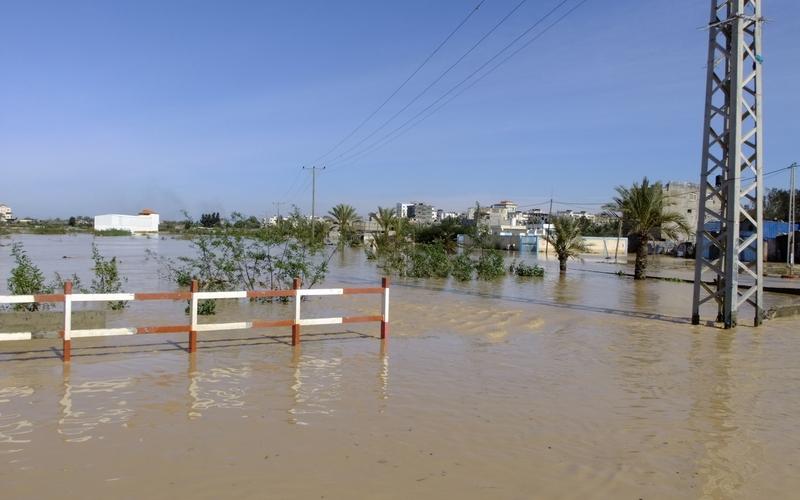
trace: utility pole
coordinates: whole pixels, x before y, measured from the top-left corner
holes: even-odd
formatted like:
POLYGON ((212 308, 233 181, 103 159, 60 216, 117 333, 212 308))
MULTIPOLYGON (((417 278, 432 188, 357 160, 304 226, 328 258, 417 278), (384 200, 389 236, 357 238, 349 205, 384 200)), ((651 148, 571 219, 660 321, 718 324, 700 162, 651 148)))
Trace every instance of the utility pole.
MULTIPOLYGON (((548 214, 547 223, 543 225, 543 233, 548 236, 548 228, 552 223, 552 213, 553 199, 551 195, 548 214)), ((545 238, 546 247, 545 248, 545 257, 548 258, 549 243, 549 239, 545 238)))
POLYGON ((693 298, 692 324, 700 324, 700 306, 712 298, 717 304, 717 320, 727 328, 736 326, 739 307, 748 302, 755 310, 754 325, 760 325, 764 316, 763 293, 763 193, 762 70, 762 0, 711 0, 704 131, 693 298), (741 237, 740 226, 743 222, 753 226, 753 234, 741 237), (755 262, 744 263, 744 252, 755 254, 755 262), (703 283, 703 272, 714 276, 713 284, 703 283), (711 205, 714 199, 722 205, 720 210, 711 205), (738 281, 741 270, 744 280, 738 281))
POLYGON ((795 246, 796 202, 795 175, 795 171, 798 165, 795 161, 790 167, 789 208, 789 223, 787 243, 787 263, 789 267, 789 276, 794 276, 793 268, 794 264, 795 246))
POLYGON ((311 240, 313 244, 315 229, 314 231, 315 217, 315 204, 316 182, 316 172, 319 170, 324 170, 327 168, 325 166, 321 167, 313 166, 309 168, 307 167, 301 167, 305 170, 311 170, 312 176, 312 196, 311 219, 311 240))

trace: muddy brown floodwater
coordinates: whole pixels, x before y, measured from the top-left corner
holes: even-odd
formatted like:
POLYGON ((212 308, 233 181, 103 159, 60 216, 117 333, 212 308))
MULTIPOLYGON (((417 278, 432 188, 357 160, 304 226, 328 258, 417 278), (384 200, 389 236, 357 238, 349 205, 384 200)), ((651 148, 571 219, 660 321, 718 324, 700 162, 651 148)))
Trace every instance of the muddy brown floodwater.
MULTIPOLYGON (((71 367, 61 365, 58 342, 46 340, 0 343, 0 482, 3 498, 619 498, 796 498, 800 489, 800 364, 800 330, 795 319, 774 320, 757 329, 745 325, 731 331, 688 324, 691 290, 688 284, 657 281, 638 283, 594 270, 616 270, 617 266, 585 262, 560 278, 550 262, 546 278, 463 284, 435 280, 395 282, 392 292, 392 331, 388 343, 379 341, 375 325, 346 330, 308 329, 298 350, 287 345, 288 332, 280 330, 202 333, 196 355, 185 353, 186 334, 75 340, 71 367)), ((185 241, 125 239, 102 243, 117 250, 131 279, 125 289, 147 291, 168 289, 141 251, 145 245, 172 256, 186 250, 185 241)), ((46 270, 85 271, 89 238, 25 237, 26 245, 46 270)), ((357 252, 335 257, 329 285, 376 282, 378 271, 357 252)), ((182 316, 183 304, 161 304, 151 309, 136 308, 108 317, 113 324, 134 326, 182 316)), ((309 316, 375 310, 377 301, 322 298, 308 301, 309 316)), ((284 317, 284 306, 228 303, 213 320, 255 315, 284 317)), ((0 274, 7 276, 7 249, 3 247, 0 274)))

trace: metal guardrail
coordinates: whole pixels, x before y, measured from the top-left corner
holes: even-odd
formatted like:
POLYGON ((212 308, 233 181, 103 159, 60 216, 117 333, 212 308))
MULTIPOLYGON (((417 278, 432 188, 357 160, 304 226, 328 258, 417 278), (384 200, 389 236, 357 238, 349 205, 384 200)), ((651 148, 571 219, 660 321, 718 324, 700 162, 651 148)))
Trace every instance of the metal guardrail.
MULTIPOLYGON (((189 332, 188 352, 195 352, 197 348, 197 337, 199 332, 282 327, 292 326, 292 346, 300 344, 301 326, 308 326, 376 322, 381 323, 380 338, 385 340, 389 331, 389 301, 390 283, 389 278, 384 277, 380 287, 358 288, 301 289, 301 280, 295 277, 292 290, 278 290, 221 291, 204 292, 198 291, 198 283, 194 279, 188 292, 125 293, 103 294, 72 294, 73 284, 67 281, 62 294, 11 295, 0 295, 0 304, 64 303, 64 325, 60 335, 63 341, 62 361, 71 361, 71 339, 106 336, 189 332), (72 304, 78 302, 157 301, 163 300, 177 301, 182 300, 190 301, 190 325, 170 325, 124 328, 72 329, 72 304), (283 320, 256 320, 237 322, 199 324, 198 319, 198 305, 200 300, 213 299, 275 298, 277 297, 294 298, 294 318, 283 320), (302 297, 309 296, 359 295, 358 294, 382 294, 382 312, 376 315, 303 319, 301 315, 302 297)), ((32 332, 0 333, 0 341, 28 340, 32 338, 32 332)))

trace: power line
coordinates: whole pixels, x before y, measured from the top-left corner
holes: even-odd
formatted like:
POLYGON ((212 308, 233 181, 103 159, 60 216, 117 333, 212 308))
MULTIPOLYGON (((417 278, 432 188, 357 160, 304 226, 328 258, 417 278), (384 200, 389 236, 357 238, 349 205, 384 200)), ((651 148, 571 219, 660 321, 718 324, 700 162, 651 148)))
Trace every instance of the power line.
MULTIPOLYGON (((384 136, 361 151, 339 161, 338 164, 351 161, 360 156, 384 146, 416 126, 429 117, 432 113, 412 125, 397 136, 392 136, 438 104, 445 98, 460 87, 476 74, 482 70, 537 27, 570 0, 563 0, 554 7, 480 66, 469 74, 426 107, 384 136)), ((548 26, 528 43, 534 41, 562 21, 588 0, 581 0, 548 26)), ((498 65, 487 72, 485 76, 498 67, 498 65)))
MULTIPOLYGON (((352 146, 333 158, 329 163, 329 165, 335 162, 344 156, 350 153, 383 129, 396 118, 416 102, 453 69, 480 45, 515 13, 527 0, 521 0, 502 18, 476 42, 442 73, 398 111, 369 134, 352 146)), ((562 4, 566 2, 568 0, 563 0, 562 4)))
POLYGON ((314 163, 319 162, 337 149, 354 135, 368 122, 390 102, 408 83, 444 46, 466 23, 479 9, 487 0, 481 0, 453 30, 438 45, 394 91, 374 110, 357 126, 345 136, 329 150, 324 154, 314 160, 314 163))

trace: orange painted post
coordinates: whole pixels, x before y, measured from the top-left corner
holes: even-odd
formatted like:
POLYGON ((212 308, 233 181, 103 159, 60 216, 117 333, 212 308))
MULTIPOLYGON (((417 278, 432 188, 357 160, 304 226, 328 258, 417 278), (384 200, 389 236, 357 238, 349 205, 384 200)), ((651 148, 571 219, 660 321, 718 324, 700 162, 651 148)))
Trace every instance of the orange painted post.
POLYGON ((189 341, 188 352, 192 353, 196 352, 197 346, 197 333, 196 329, 198 309, 198 302, 194 295, 198 290, 198 280, 192 280, 190 290, 192 294, 191 305, 191 324, 189 334, 189 341))
POLYGON ((301 287, 301 278, 294 278, 293 283, 293 290, 295 290, 295 315, 294 322, 292 326, 292 346, 297 346, 300 342, 300 311, 301 297, 297 292, 301 287))
POLYGON ((69 362, 71 359, 71 326, 72 304, 70 295, 72 294, 73 284, 70 280, 64 283, 64 329, 62 335, 63 362, 69 362))
POLYGON ((390 277, 383 277, 382 280, 383 295, 381 329, 381 339, 386 339, 388 335, 389 331, 389 301, 390 277))

